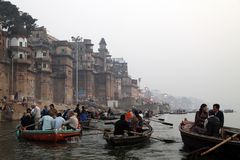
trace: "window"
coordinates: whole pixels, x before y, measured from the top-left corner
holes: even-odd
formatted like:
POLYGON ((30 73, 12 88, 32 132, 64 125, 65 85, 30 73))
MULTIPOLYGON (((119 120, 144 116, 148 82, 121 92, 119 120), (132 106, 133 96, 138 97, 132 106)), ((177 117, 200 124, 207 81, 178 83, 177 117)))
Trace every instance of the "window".
POLYGON ((37 33, 36 36, 36 38, 39 38, 39 33, 37 33))
POLYGON ((43 56, 47 56, 47 53, 45 52, 43 52, 43 56))
POLYGON ((65 49, 62 49, 62 53, 66 52, 65 51, 65 49))
POLYGON ((23 55, 21 53, 19 56, 20 59, 23 59, 23 55))
POLYGON ((21 42, 19 42, 19 46, 22 47, 23 45, 23 43, 21 42))
POLYGON ((27 42, 25 42, 25 47, 27 47, 27 42))
POLYGON ((44 63, 43 66, 43 68, 47 68, 47 64, 44 63))

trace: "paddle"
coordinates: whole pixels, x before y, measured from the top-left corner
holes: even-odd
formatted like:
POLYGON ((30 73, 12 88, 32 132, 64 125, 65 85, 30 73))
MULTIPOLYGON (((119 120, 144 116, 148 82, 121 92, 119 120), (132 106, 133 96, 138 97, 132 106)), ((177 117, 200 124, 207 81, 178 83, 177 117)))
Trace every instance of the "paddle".
POLYGON ((173 125, 172 123, 164 122, 160 120, 156 120, 150 119, 148 120, 156 122, 166 125, 170 126, 174 126, 173 125))
POLYGON ((224 140, 218 144, 206 151, 200 154, 202 156, 203 156, 216 149, 229 141, 238 135, 240 133, 237 133, 232 136, 224 140))
POLYGON ((98 128, 87 126, 83 126, 83 128, 96 130, 104 132, 107 130, 98 128))
POLYGON ((114 125, 116 123, 114 122, 106 122, 103 124, 108 125, 114 125))
POLYGON ((93 135, 104 134, 102 133, 90 133, 88 134, 83 134, 80 136, 88 136, 93 135))
MULTIPOLYGON (((176 143, 176 141, 175 140, 165 139, 154 137, 150 136, 151 139, 153 139, 165 142, 166 143, 176 143)), ((131 131, 124 130, 126 131, 124 132, 132 133, 138 135, 145 136, 147 136, 142 133, 131 131)))
POLYGON ((157 120, 164 121, 166 119, 160 118, 157 120))

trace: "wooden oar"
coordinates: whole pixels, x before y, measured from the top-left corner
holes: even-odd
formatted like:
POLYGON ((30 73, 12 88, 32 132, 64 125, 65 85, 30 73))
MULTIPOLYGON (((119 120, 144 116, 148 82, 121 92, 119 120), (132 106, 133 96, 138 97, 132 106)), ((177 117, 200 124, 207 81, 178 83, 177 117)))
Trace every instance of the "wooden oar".
POLYGON ((209 153, 210 152, 214 151, 216 149, 226 143, 231 140, 239 134, 240 133, 237 133, 232 136, 224 140, 218 144, 206 151, 200 154, 202 156, 203 156, 209 153))
POLYGON ((174 125, 171 123, 165 122, 158 120, 148 119, 151 121, 157 122, 165 125, 172 126, 174 125))
POLYGON ((166 119, 160 118, 157 120, 164 121, 166 119))
POLYGON ((114 125, 116 123, 114 122, 106 122, 103 124, 108 125, 114 125))
POLYGON ((81 136, 87 136, 94 135, 103 134, 103 132, 99 133, 101 132, 97 133, 82 134, 81 136))
POLYGON ((106 132, 104 131, 110 132, 112 131, 108 131, 104 129, 97 128, 88 126, 83 126, 83 128, 96 130, 104 132, 106 132))
MULTIPOLYGON (((175 140, 165 139, 154 137, 150 136, 151 139, 153 139, 165 142, 166 143, 176 143, 176 141, 175 140)), ((131 133, 142 136, 147 136, 145 134, 137 132, 131 131, 129 131, 125 130, 125 132, 131 133)))

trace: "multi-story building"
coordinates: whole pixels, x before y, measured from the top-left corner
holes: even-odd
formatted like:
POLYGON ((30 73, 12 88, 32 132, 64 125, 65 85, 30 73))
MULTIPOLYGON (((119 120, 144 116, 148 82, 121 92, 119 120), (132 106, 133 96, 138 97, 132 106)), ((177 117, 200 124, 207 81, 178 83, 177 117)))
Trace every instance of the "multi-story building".
POLYGON ((10 90, 10 94, 13 95, 17 93, 19 98, 25 97, 34 98, 35 96, 35 74, 33 68, 33 57, 34 59, 32 50, 28 45, 28 41, 26 37, 21 35, 15 35, 17 36, 12 36, 7 38, 6 45, 7 45, 8 53, 11 58, 11 63, 12 63, 11 67, 10 90))
POLYGON ((36 95, 36 99, 44 101, 53 101, 53 80, 51 75, 52 73, 52 56, 53 56, 51 51, 52 47, 51 48, 52 45, 48 37, 49 37, 47 33, 46 28, 42 27, 39 27, 32 31, 32 35, 30 38, 31 44, 35 53, 35 61, 36 81, 36 89, 35 91, 36 95))
POLYGON ((72 47, 70 43, 66 41, 56 41, 52 43, 55 51, 53 58, 53 98, 54 102, 59 103, 72 104, 73 102, 73 62, 72 47))
POLYGON ((122 59, 116 58, 112 58, 108 51, 106 42, 103 37, 99 44, 98 52, 93 52, 93 45, 90 39, 85 39, 81 42, 77 42, 79 47, 78 50, 78 60, 76 57, 77 50, 76 43, 64 41, 60 41, 49 35, 44 27, 39 27, 34 30, 29 38, 22 35, 19 35, 7 37, 5 33, 1 29, 0 32, 0 97, 4 96, 13 95, 17 93, 19 98, 24 97, 34 99, 38 101, 70 104, 74 103, 73 99, 77 94, 79 100, 91 99, 102 104, 108 104, 118 100, 129 98, 135 100, 138 96, 138 91, 137 81, 130 78, 128 71, 127 63, 122 59), (76 84, 76 77, 78 74, 78 81, 76 84), (76 93, 76 88, 78 85, 78 93, 76 93))

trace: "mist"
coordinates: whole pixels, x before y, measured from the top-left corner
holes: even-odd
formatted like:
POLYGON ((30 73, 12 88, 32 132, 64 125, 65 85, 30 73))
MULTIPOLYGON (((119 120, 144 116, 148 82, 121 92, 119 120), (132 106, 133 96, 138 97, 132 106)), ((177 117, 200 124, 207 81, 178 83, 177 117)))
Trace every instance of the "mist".
POLYGON ((70 40, 70 37, 78 35, 92 40, 95 45, 95 51, 101 38, 104 37, 107 43, 110 54, 114 57, 123 57, 128 63, 130 75, 134 78, 142 78, 141 87, 147 86, 152 89, 156 89, 177 96, 183 96, 196 97, 204 100, 210 103, 217 103, 224 104, 230 108, 237 108, 240 104, 239 98, 240 92, 240 71, 239 73, 240 63, 240 1, 236 0, 227 1, 225 0, 214 0, 210 1, 206 0, 199 1, 183 0, 120 0, 90 0, 86 1, 82 0, 71 0, 67 1, 51 0, 34 1, 30 0, 11 0, 12 3, 17 5, 22 10, 27 12, 38 19, 37 24, 46 27, 49 33, 59 39, 63 39, 70 40))

